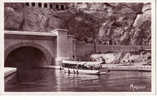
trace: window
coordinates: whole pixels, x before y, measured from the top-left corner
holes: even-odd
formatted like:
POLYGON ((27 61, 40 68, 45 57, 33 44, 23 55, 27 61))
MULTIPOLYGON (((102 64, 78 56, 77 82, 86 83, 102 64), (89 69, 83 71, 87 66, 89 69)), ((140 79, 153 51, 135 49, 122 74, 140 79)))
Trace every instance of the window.
POLYGON ((59 10, 59 5, 56 5, 56 9, 59 10))
POLYGON ((50 6, 51 10, 53 7, 53 5, 51 3, 50 6))
POLYGON ((37 4, 39 5, 37 6, 42 7, 42 4, 40 3, 37 4))
POLYGON ((25 3, 26 6, 29 6, 29 3, 25 3))
POLYGON ((32 7, 36 6, 35 5, 35 3, 32 3, 32 7))
POLYGON ((47 3, 44 3, 44 8, 47 8, 47 3))
POLYGON ((61 5, 61 10, 64 10, 64 5, 61 5))

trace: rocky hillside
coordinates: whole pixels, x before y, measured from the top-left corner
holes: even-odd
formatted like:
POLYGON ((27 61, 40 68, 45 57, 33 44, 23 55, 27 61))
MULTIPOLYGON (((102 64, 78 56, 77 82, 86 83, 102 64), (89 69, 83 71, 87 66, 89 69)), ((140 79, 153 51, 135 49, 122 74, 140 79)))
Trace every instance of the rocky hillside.
POLYGON ((149 3, 65 3, 63 4, 67 6, 67 9, 57 10, 55 9, 51 9, 46 6, 45 7, 29 6, 25 5, 27 4, 17 3, 7 3, 6 2, 4 11, 5 17, 5 29, 7 30, 11 30, 34 31, 39 31, 37 32, 43 31, 48 32, 54 29, 59 28, 64 28, 69 30, 69 34, 73 34, 76 38, 78 40, 88 42, 93 42, 93 39, 96 39, 97 43, 102 44, 115 44, 120 45, 118 44, 125 45, 135 44, 138 45, 150 45, 151 39, 151 4, 149 3))

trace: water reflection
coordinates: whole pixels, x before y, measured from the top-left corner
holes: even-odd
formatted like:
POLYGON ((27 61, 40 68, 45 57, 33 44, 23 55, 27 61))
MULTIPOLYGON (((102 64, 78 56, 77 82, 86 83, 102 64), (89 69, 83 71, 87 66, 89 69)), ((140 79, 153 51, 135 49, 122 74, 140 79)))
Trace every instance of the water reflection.
POLYGON ((110 73, 103 75, 97 76, 99 75, 77 75, 64 73, 64 71, 57 70, 53 69, 28 69, 22 70, 24 69, 18 69, 18 71, 16 75, 12 76, 12 78, 8 81, 5 82, 5 90, 8 91, 27 91, 25 92, 32 91, 40 91, 44 92, 53 91, 62 91, 66 92, 67 91, 71 91, 76 92, 74 91, 81 92, 99 92, 97 91, 104 92, 111 92, 126 91, 124 92, 131 91, 151 91, 151 72, 147 72, 129 71, 111 71, 110 73))

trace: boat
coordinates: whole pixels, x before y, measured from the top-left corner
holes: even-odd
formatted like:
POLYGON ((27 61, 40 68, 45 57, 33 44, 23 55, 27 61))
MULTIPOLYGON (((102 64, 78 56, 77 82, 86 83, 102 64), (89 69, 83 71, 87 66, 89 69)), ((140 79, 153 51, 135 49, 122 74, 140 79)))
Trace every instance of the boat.
POLYGON ((71 74, 92 74, 99 75, 104 74, 110 71, 106 68, 103 68, 101 64, 103 62, 88 61, 62 61, 62 68, 66 73, 71 74))

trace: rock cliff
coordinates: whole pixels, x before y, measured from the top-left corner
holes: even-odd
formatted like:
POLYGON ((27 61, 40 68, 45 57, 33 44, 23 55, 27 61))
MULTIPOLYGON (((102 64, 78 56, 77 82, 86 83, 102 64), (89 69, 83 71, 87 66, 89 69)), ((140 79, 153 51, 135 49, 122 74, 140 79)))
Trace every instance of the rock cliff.
POLYGON ((105 44, 110 43, 108 44, 127 45, 133 44, 140 45, 150 45, 151 43, 151 4, 149 3, 68 3, 64 4, 67 5, 69 9, 63 10, 59 10, 51 9, 47 7, 43 8, 44 7, 33 7, 27 6, 23 3, 5 3, 5 7, 4 11, 5 17, 5 26, 4 26, 6 30, 11 30, 34 31, 39 31, 37 32, 43 31, 48 32, 54 29, 59 28, 64 28, 69 30, 69 34, 73 34, 76 38, 78 40, 88 42, 93 42, 93 38, 96 39, 97 43, 101 44, 105 44))

